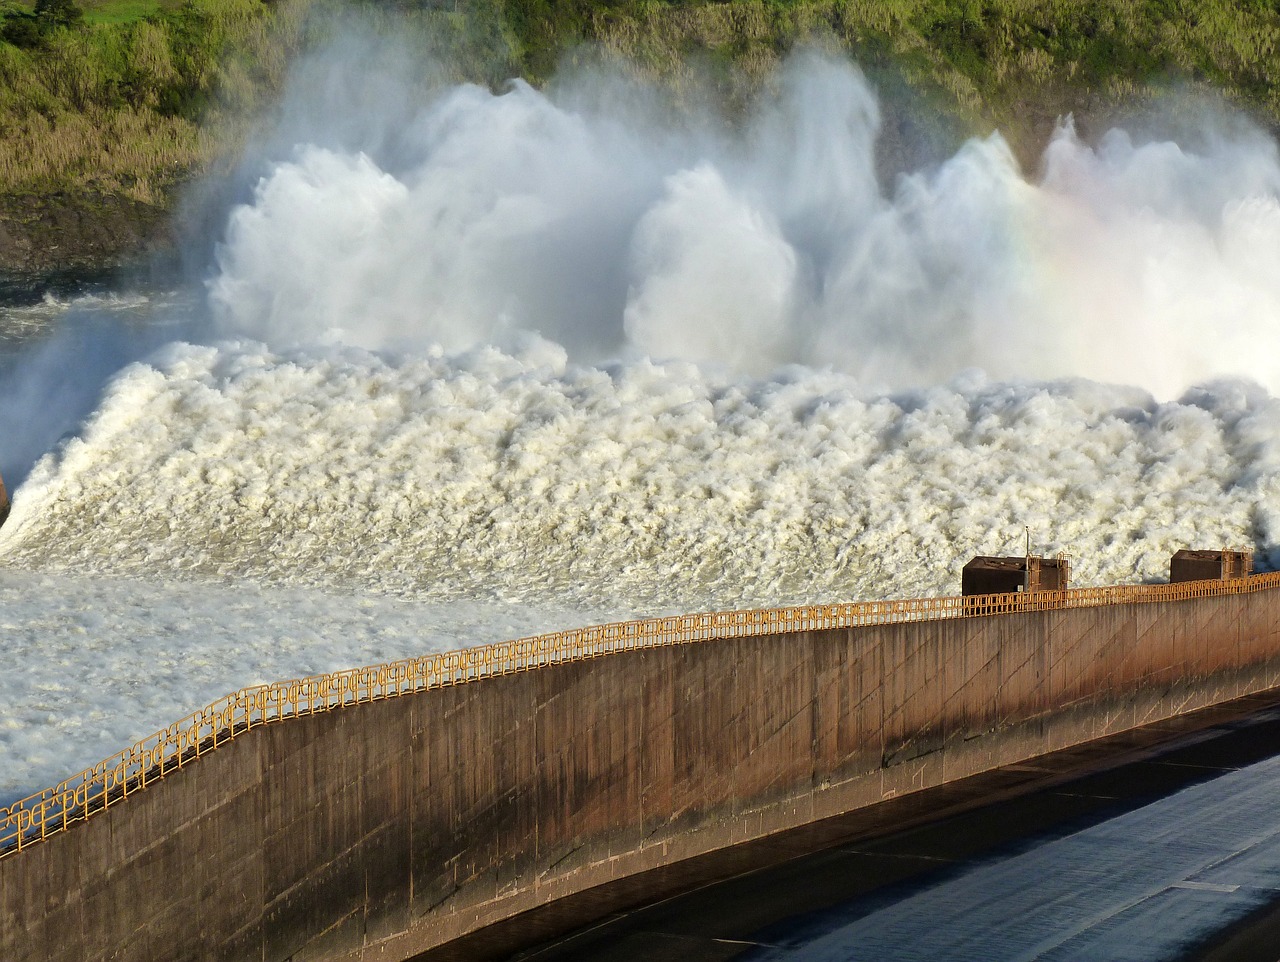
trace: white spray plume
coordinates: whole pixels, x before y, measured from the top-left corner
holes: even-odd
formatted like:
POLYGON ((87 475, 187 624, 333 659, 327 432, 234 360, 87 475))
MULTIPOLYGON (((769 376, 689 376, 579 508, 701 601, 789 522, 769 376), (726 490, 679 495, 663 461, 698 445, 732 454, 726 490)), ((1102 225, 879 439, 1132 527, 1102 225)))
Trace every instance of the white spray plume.
MULTIPOLYGON (((4 389, 6 419, 37 412, 19 456, 21 471, 97 404, 85 431, 37 467, 4 537, 12 557, 97 568, 104 535, 113 545, 111 563, 321 583, 366 564, 337 547, 348 531, 386 521, 368 498, 404 500, 389 530, 389 571, 437 571, 453 597, 458 560, 434 542, 473 506, 488 505, 476 525, 513 511, 508 523, 480 540, 496 553, 472 559, 463 580, 504 596, 519 592, 508 558, 565 536, 583 558, 597 537, 603 582, 566 568, 591 605, 612 597, 604 582, 626 582, 625 598, 662 602, 650 567, 721 530, 687 605, 790 598, 810 583, 813 557, 827 558, 839 593, 893 594, 892 569, 928 546, 935 566, 902 589, 942 591, 960 553, 1000 548, 1028 517, 1071 519, 1052 542, 1068 551, 1089 544, 1094 581, 1155 576, 1174 542, 1277 544, 1274 400, 1243 380, 1221 380, 1164 408, 1155 399, 1222 372, 1247 375, 1275 390, 1280 362, 1265 346, 1280 317, 1280 171, 1275 144, 1258 134, 1205 138, 1198 150, 1114 133, 1090 148, 1065 123, 1046 153, 1039 183, 1027 181, 1000 136, 971 141, 941 165, 878 184, 874 157, 880 107, 852 65, 810 54, 794 62, 740 125, 655 110, 652 97, 621 84, 603 93, 566 81, 545 94, 517 81, 498 96, 474 86, 441 88, 417 107, 329 82, 361 115, 267 165, 250 202, 232 210, 207 291, 219 334, 245 337, 189 356, 177 348, 106 381, 106 373, 146 354, 153 342, 110 338, 100 358, 55 342, 45 357, 59 365, 76 356, 90 376, 51 405, 38 392, 71 375, 32 364, 4 389), (819 474, 789 473, 782 489, 838 505, 828 523, 791 526, 784 498, 767 483, 788 451, 804 452, 819 474), (774 557, 771 593, 741 579, 761 563, 734 538, 745 505, 774 557), (643 463, 645 473, 619 476, 613 520, 574 484, 643 463), (839 411, 848 422, 836 436, 796 437, 787 412, 839 411), (385 472, 386 453, 410 439, 437 459, 385 472), (1167 499, 1120 509, 1115 479, 1141 499, 1156 480, 1171 487, 1167 499), (319 496, 343 478, 359 479, 360 501, 333 506, 319 496), (125 519, 147 514, 132 499, 164 507, 154 525, 101 523, 103 510, 125 519), (1071 436, 1088 451, 1077 472, 1053 438, 1071 436), (1092 390, 1082 380, 1035 386, 1061 374, 1141 386, 1092 390), (174 525, 201 535, 195 560, 170 536, 174 525), (542 422, 577 424, 573 442, 542 436, 542 422), (564 516, 531 507, 549 489, 559 490, 564 516), (964 470, 966 492, 936 490, 935 479, 964 470), (694 526, 679 535, 655 522, 678 511, 694 526), (1141 548, 1109 542, 1122 516, 1141 548), (1015 425, 991 441, 988 428, 1012 415, 1015 425), (464 387, 441 408, 437 395, 455 381, 464 387), (1140 438, 1141 470, 1122 472, 1140 438), (432 487, 417 498, 412 478, 431 475, 432 487), (622 530, 633 555, 610 554, 622 530), (886 400, 874 386, 914 387, 886 400), (374 403, 384 381, 397 404, 374 403), (224 520, 257 518, 238 534, 224 520), (294 470, 324 463, 323 477, 294 470)), ((382 573, 373 565, 369 587, 417 592, 382 573)))
POLYGON ((1079 376, 1141 385, 1166 398, 1207 377, 1242 374, 1280 389, 1280 355, 1261 349, 1280 327, 1280 159, 1274 142, 1255 132, 1205 140, 1195 151, 1167 142, 1136 143, 1117 130, 1090 147, 1065 122, 1048 147, 1038 181, 1027 180, 1000 135, 972 141, 943 164, 879 184, 874 160, 880 108, 864 77, 848 64, 810 53, 792 60, 777 86, 741 125, 660 117, 646 95, 590 97, 567 80, 546 94, 517 81, 500 95, 469 86, 440 89, 393 135, 382 132, 362 152, 302 141, 260 179, 251 202, 234 209, 208 289, 220 329, 284 345, 333 340, 369 347, 505 345, 517 332, 536 332, 586 362, 632 353, 716 363, 757 375, 794 362, 853 373, 869 388, 939 383, 974 366, 997 378, 1079 376))

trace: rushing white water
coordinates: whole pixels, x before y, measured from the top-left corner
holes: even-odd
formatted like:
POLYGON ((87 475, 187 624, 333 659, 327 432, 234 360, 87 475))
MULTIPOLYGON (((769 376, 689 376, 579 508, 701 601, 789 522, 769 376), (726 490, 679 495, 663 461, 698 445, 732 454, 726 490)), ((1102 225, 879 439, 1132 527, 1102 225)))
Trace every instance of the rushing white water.
POLYGON ((1227 382, 1161 405, 1139 390, 1078 381, 1049 384, 965 384, 863 400, 848 376, 802 370, 761 382, 709 376, 688 363, 631 362, 604 369, 567 366, 562 351, 542 341, 518 357, 487 348, 451 357, 437 354, 389 361, 352 349, 282 354, 245 342, 214 347, 174 346, 119 374, 84 432, 42 461, 23 488, 1 542, 10 565, 164 576, 208 575, 438 599, 499 598, 507 601, 668 610, 955 592, 959 567, 974 552, 1021 548, 1023 525, 1030 525, 1040 549, 1069 552, 1081 583, 1162 577, 1173 549, 1190 544, 1239 544, 1272 538, 1279 404, 1262 391, 1227 382))
POLYGON ((6 662, 0 723, 0 805, 69 776, 225 694, 245 686, 457 648, 496 637, 521 637, 541 631, 548 624, 578 624, 616 617, 614 612, 485 603, 411 603, 313 590, 263 588, 242 579, 233 585, 16 570, 0 568, 0 633, 6 662))
POLYGON ((1177 547, 1252 546, 1274 564, 1280 515, 1280 357, 1280 163, 1274 142, 1242 128, 1186 146, 1113 134, 1088 147, 1065 125, 1048 148, 1040 177, 1025 177, 998 135, 966 144, 950 161, 880 184, 873 159, 879 106, 852 66, 809 56, 795 63, 741 126, 667 115, 633 90, 599 75, 543 93, 518 83, 499 95, 470 87, 444 89, 387 125, 360 124, 361 136, 293 136, 249 163, 262 177, 228 217, 200 307, 160 311, 165 323, 128 324, 82 309, 0 368, 0 471, 19 487, 0 541, 0 646, 14 663, 0 715, 0 797, 40 785, 243 683, 632 614, 953 592, 969 555, 1021 550, 1025 525, 1040 552, 1067 552, 1076 584, 1161 579, 1177 547))

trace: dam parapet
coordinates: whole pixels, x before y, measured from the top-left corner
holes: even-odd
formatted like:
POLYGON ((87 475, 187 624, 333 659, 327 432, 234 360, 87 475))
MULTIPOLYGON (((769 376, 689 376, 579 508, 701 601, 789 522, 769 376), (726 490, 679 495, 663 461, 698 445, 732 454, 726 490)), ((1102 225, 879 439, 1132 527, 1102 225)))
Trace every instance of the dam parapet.
POLYGON ((607 625, 240 691, 62 784, 0 813, 0 957, 7 959, 405 959, 526 909, 630 875, 1244 695, 1280 685, 1280 574, 1237 579, 732 612, 607 625))

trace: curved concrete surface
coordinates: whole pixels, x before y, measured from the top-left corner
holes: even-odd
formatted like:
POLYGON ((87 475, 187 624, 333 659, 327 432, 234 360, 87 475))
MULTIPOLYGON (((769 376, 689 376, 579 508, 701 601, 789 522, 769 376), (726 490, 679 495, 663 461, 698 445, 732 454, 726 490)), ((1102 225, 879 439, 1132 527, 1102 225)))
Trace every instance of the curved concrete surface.
POLYGON ((554 900, 881 802, 1010 766, 1073 745, 1280 685, 1280 589, 1244 594, 723 639, 616 653, 349 707, 256 728, 116 806, 0 863, 0 958, 7 960, 208 959, 222 962, 320 959, 401 960, 554 900))
MULTIPOLYGON (((1280 898, 1280 811, 1273 805, 1280 781, 1280 693, 1241 705, 1253 716, 1142 751, 1137 762, 1122 740, 1113 745, 1113 767, 907 830, 863 837, 612 915, 559 940, 512 954, 493 954, 526 962, 713 962, 811 962, 873 960, 1107 959, 1149 962, 1268 959, 1277 957, 1274 929, 1280 898)), ((477 936, 471 958, 487 958, 477 936)), ((424 958, 444 962, 443 951, 424 958)))

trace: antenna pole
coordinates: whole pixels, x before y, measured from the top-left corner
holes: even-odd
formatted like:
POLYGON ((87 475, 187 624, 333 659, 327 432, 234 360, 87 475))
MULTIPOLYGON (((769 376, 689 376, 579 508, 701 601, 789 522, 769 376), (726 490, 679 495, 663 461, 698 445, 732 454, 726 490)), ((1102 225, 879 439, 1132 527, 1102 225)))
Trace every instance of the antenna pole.
POLYGON ((1029 525, 1024 526, 1026 534, 1026 547, 1024 567, 1024 593, 1030 592, 1030 540, 1029 525))

